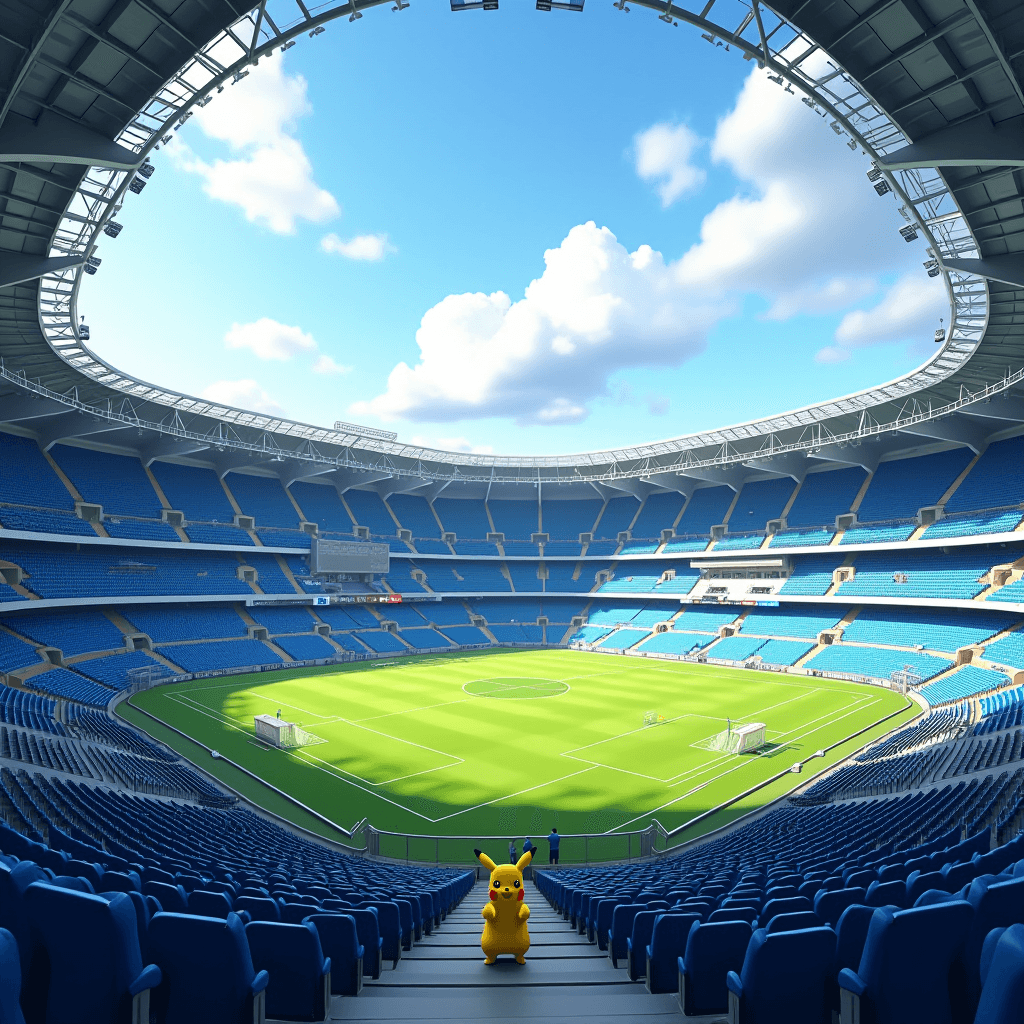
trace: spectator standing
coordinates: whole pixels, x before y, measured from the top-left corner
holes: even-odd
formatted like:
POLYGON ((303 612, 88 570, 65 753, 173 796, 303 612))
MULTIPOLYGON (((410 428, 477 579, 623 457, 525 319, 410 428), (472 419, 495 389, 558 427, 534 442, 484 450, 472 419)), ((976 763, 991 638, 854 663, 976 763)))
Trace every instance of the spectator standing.
POLYGON ((557 828, 553 827, 551 832, 547 838, 549 845, 549 864, 559 864, 559 853, 560 837, 557 832, 557 828))

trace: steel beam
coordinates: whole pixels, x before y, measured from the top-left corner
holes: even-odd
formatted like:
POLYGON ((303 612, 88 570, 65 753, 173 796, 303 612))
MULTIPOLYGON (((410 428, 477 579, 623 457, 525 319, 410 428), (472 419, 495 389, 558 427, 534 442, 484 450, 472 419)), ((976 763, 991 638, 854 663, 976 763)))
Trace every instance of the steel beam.
POLYGON ((206 451, 211 447, 210 443, 197 442, 176 437, 172 437, 156 441, 139 449, 139 456, 144 466, 149 467, 157 460, 167 455, 186 456, 206 451))
POLYGON ((82 265, 86 259, 85 255, 61 257, 47 257, 18 253, 0 251, 0 289, 29 281, 70 268, 82 265))
POLYGON ((1024 398, 1005 396, 1005 397, 969 406, 962 413, 972 418, 990 421, 1002 421, 1008 423, 1024 423, 1024 398))
POLYGON ((738 491, 742 485, 747 472, 742 466, 730 465, 720 469, 714 468, 693 469, 685 468, 677 470, 678 475, 692 479, 730 487, 734 491, 738 491))
POLYGON ((5 395, 0 402, 0 422, 9 423, 23 423, 30 420, 35 420, 57 416, 66 415, 77 410, 72 406, 67 406, 51 400, 23 395, 19 396, 13 396, 5 395))
POLYGON ((1018 117, 994 126, 987 115, 982 115, 969 121, 937 131, 880 159, 877 166, 885 170, 893 170, 939 166, 1024 166, 1024 117, 1018 117))
POLYGON ((73 121, 45 109, 36 122, 12 111, 0 127, 0 161, 12 163, 29 162, 71 164, 104 167, 120 170, 132 170, 141 163, 139 156, 78 122, 73 121))
POLYGON ((873 473, 885 451, 880 445, 870 445, 862 444, 858 446, 842 446, 836 445, 828 446, 812 451, 811 458, 848 465, 861 467, 868 473, 873 473))
POLYGON ((990 256, 982 259, 945 259, 942 264, 948 270, 971 274, 1017 287, 1024 287, 1024 255, 1018 254, 990 256))
POLYGON ((802 482, 808 471, 809 465, 806 455, 782 455, 780 456, 767 456, 746 461, 744 465, 753 470, 770 473, 782 477, 789 477, 798 483, 802 482))
POLYGON ((950 441, 965 445, 978 455, 984 448, 991 431, 984 426, 961 417, 950 417, 945 419, 926 421, 899 428, 901 433, 937 440, 950 441))

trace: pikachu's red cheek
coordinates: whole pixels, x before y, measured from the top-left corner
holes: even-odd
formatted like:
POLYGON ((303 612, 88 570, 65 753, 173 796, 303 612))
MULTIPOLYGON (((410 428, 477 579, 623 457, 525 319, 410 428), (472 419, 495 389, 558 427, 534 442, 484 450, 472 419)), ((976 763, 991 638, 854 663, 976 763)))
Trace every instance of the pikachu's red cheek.
POLYGON ((497 899, 497 891, 492 889, 489 894, 489 898, 493 901, 497 899))
POLYGON ((524 890, 520 887, 517 898, 521 902, 524 898, 524 890))

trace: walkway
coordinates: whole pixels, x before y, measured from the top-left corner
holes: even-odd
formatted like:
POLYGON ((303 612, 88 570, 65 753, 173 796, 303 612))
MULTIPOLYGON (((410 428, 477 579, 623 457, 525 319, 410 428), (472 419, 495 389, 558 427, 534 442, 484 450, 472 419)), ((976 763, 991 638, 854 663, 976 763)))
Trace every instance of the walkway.
POLYGON ((682 1020, 674 994, 651 996, 641 983, 630 983, 623 966, 614 970, 607 956, 573 931, 529 882, 526 894, 531 913, 529 925, 532 943, 525 966, 517 966, 511 958, 500 958, 495 966, 485 967, 479 943, 482 926, 480 911, 487 898, 488 882, 484 878, 439 928, 404 954, 396 972, 386 968, 378 982, 367 980, 360 997, 334 998, 330 1020, 355 1022, 372 1021, 412 1021, 489 1022, 493 1024, 522 1024, 523 1020, 584 1019, 592 1024, 614 1024, 641 1019, 682 1020))

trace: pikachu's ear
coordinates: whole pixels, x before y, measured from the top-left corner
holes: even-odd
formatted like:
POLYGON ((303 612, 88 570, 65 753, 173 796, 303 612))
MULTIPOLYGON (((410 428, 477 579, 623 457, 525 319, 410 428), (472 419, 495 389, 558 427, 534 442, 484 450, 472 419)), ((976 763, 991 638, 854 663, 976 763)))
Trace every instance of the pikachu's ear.
POLYGON ((531 863, 533 858, 534 850, 532 849, 523 854, 516 865, 517 870, 522 873, 523 869, 531 863))
POLYGON ((496 865, 487 855, 476 849, 474 849, 474 854, 483 865, 490 871, 495 871, 496 865))

